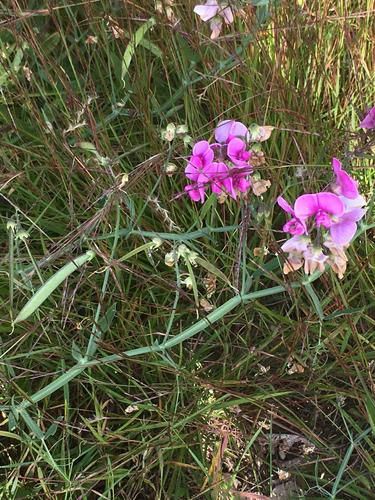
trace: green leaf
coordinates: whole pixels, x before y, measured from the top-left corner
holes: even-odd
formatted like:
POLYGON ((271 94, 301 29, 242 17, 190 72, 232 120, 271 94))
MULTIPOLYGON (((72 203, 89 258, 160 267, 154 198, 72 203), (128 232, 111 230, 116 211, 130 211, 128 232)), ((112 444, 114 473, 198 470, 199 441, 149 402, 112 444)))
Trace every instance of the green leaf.
POLYGON ((90 250, 67 264, 45 282, 31 298, 22 309, 14 321, 13 324, 26 320, 29 316, 35 312, 40 306, 52 293, 70 274, 87 262, 93 259, 96 254, 90 250))
POLYGON ((98 328, 102 333, 106 333, 110 327, 114 318, 116 313, 117 303, 114 303, 108 310, 104 316, 102 317, 98 323, 98 328))
POLYGON ((73 340, 72 347, 72 356, 75 361, 80 362, 82 359, 82 354, 80 349, 78 345, 73 340))
POLYGON ((15 439, 19 441, 23 441, 22 440, 18 435, 11 432, 5 431, 0 431, 0 437, 2 437, 10 439, 15 439))
POLYGON ((368 415, 368 419, 372 429, 373 434, 375 435, 375 404, 373 399, 369 394, 365 394, 365 404, 368 415))
POLYGON ((309 283, 305 283, 305 288, 315 308, 320 320, 324 320, 324 314, 323 309, 320 303, 320 301, 313 288, 311 284, 309 283))
POLYGON ((207 271, 215 276, 227 284, 228 286, 232 287, 232 285, 230 281, 225 274, 212 264, 209 262, 199 257, 195 257, 195 262, 202 267, 207 271))
POLYGON ((148 21, 141 25, 131 38, 130 42, 125 50, 122 61, 121 78, 125 88, 125 76, 126 76, 133 58, 136 49, 143 39, 148 30, 156 24, 155 18, 150 18, 148 21))

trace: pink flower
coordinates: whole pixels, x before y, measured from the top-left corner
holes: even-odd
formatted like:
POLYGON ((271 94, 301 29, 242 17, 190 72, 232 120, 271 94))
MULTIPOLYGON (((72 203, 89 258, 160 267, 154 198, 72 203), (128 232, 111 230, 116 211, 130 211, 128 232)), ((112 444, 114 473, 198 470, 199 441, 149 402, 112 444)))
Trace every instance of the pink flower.
POLYGON ((211 39, 216 39, 219 35, 221 31, 223 19, 226 24, 231 24, 234 20, 232 11, 227 2, 222 2, 218 3, 217 0, 207 0, 205 4, 196 5, 194 8, 194 12, 205 22, 210 21, 210 26, 212 31, 211 35, 211 39))
POLYGON ((305 262, 304 266, 304 270, 305 274, 311 274, 317 270, 317 269, 322 272, 325 270, 325 264, 328 259, 328 256, 324 255, 321 247, 310 246, 304 253, 305 262))
POLYGON ((191 199, 191 200, 196 202, 200 200, 202 204, 203 203, 205 198, 205 185, 196 183, 197 184, 194 184, 186 185, 184 189, 187 193, 191 199))
POLYGON ((303 252, 307 251, 308 247, 311 242, 310 237, 306 236, 298 235, 296 235, 286 241, 281 247, 282 250, 287 253, 294 253, 303 252))
POLYGON ((326 228, 331 227, 334 222, 337 221, 337 218, 343 215, 345 208, 344 204, 336 194, 325 192, 314 194, 306 194, 297 198, 294 207, 295 216, 299 219, 303 221, 310 217, 315 216, 316 227, 322 225, 326 228))
POLYGON ((204 173, 207 179, 208 183, 211 187, 212 192, 218 195, 222 194, 226 188, 227 182, 229 178, 229 169, 227 165, 222 162, 212 162, 209 166, 205 168, 204 173))
POLYGON ((372 107, 368 112, 364 119, 360 122, 360 127, 366 129, 371 129, 375 128, 375 107, 372 107))
POLYGON ((189 160, 187 167, 185 169, 185 174, 188 179, 199 182, 199 177, 203 172, 204 168, 210 165, 214 158, 214 153, 207 141, 199 141, 194 145, 193 150, 193 154, 189 160))
POLYGON ((295 217, 295 212, 293 209, 286 201, 283 197, 279 196, 277 200, 278 205, 286 212, 292 215, 292 219, 287 222, 283 227, 283 231, 295 235, 301 235, 305 233, 307 234, 307 230, 306 226, 304 222, 295 217))
POLYGON ((224 181, 224 184, 228 193, 233 199, 237 199, 237 192, 246 193, 251 185, 251 182, 247 178, 251 170, 249 170, 249 166, 239 166, 230 168, 230 175, 228 179, 224 181))
POLYGON ((227 154, 234 164, 238 166, 247 166, 249 160, 251 156, 251 152, 246 150, 246 143, 242 139, 235 137, 230 140, 228 144, 227 150, 227 154))
POLYGON ((230 142, 234 138, 239 137, 248 140, 249 134, 247 127, 243 124, 234 120, 227 120, 220 122, 217 126, 215 130, 215 138, 218 143, 222 144, 226 144, 230 142))
POLYGON ((336 181, 332 188, 332 189, 336 194, 345 196, 346 198, 353 199, 357 198, 359 194, 358 189, 358 182, 353 179, 349 174, 342 169, 342 163, 336 158, 332 158, 332 166, 333 170, 336 175, 336 181))
POLYGON ((357 222, 362 219, 366 211, 365 209, 361 208, 355 208, 345 212, 339 219, 339 220, 330 227, 330 234, 333 242, 337 245, 346 245, 350 243, 355 234, 357 230, 357 222))
MULTIPOLYGON (((338 245, 344 245, 349 243, 355 234, 357 227, 356 223, 364 216, 365 212, 363 208, 348 206, 346 205, 345 200, 351 201, 343 196, 340 197, 332 193, 323 193, 301 195, 296 201, 294 208, 296 216, 303 221, 310 217, 315 216, 315 223, 317 227, 322 226, 328 229, 333 242, 338 245)), ((355 200, 364 198, 359 196, 355 200)))

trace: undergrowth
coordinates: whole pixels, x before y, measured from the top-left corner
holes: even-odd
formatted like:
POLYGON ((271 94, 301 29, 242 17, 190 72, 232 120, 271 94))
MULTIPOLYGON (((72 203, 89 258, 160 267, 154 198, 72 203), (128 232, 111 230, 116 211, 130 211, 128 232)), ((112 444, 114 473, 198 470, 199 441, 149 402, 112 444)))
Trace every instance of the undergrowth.
MULTIPOLYGON (((258 498, 284 494, 294 498, 370 499, 374 490, 375 412, 373 375, 375 354, 374 229, 364 230, 350 247, 348 269, 342 281, 329 271, 305 287, 302 271, 285 277, 282 273, 283 214, 275 204, 276 196, 288 192, 291 198, 329 184, 331 156, 341 156, 368 200, 372 200, 375 175, 371 163, 372 137, 357 126, 367 106, 373 104, 373 6, 371 0, 323 0, 278 2, 261 25, 249 1, 245 16, 224 30, 219 39, 211 42, 208 29, 193 13, 194 1, 174 2, 172 21, 149 0, 40 2, 18 0, 0 5, 0 155, 1 271, 0 275, 1 391, 0 498, 135 499, 258 498), (193 140, 207 139, 218 121, 231 118, 275 127, 264 147, 265 161, 261 177, 271 180, 271 189, 247 208, 231 200, 221 205, 212 197, 202 206, 193 203, 183 192, 185 163, 192 147, 180 138, 165 142, 162 131, 171 123, 186 125, 193 140), (96 256, 71 273, 30 317, 13 325, 14 318, 43 282, 88 249, 96 256), (182 243, 198 254, 206 266, 165 265, 165 255, 182 243), (253 299, 239 302, 214 322, 203 320, 236 297, 236 281, 253 299), (201 320, 202 328, 182 343, 154 352, 155 342, 162 345, 201 320), (69 372, 73 375, 49 394, 37 393, 69 372), (163 245, 152 250, 149 241, 161 236, 163 245), (193 272, 194 290, 182 286, 193 272), (278 294, 265 295, 262 291, 279 286, 278 294)), ((373 221, 373 203, 369 204, 366 223, 373 221)))

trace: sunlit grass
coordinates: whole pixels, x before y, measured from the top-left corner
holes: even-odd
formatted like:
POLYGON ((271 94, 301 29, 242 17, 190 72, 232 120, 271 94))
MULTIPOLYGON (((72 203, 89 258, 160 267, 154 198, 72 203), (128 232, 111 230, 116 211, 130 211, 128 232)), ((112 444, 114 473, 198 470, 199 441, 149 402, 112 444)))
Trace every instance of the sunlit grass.
MULTIPOLYGON (((328 272, 312 284, 325 320, 304 287, 237 306, 188 341, 165 352, 117 359, 122 352, 152 346, 184 331, 198 320, 194 294, 180 284, 189 272, 185 265, 166 267, 163 257, 181 242, 171 237, 156 251, 140 251, 121 261, 122 257, 150 241, 150 232, 182 234, 230 225, 226 232, 212 231, 184 242, 234 283, 241 233, 242 208, 233 202, 220 206, 214 199, 199 207, 182 194, 184 160, 191 150, 180 139, 167 144, 160 133, 169 123, 186 124, 193 139, 208 138, 217 121, 228 117, 276 127, 265 147, 266 162, 261 174, 273 184, 263 199, 253 201, 247 236, 245 276, 252 292, 302 279, 302 275, 283 277, 277 258, 284 218, 275 205, 276 196, 285 192, 292 198, 330 182, 330 157, 339 156, 360 181, 362 190, 371 198, 375 176, 371 161, 373 138, 357 126, 374 95, 372 21, 372 2, 341 1, 285 2, 272 11, 272 19, 262 30, 254 27, 253 11, 225 31, 217 42, 209 42, 209 30, 191 13, 195 2, 175 2, 176 25, 155 11, 152 1, 135 2, 63 2, 47 11, 43 2, 30 1, 3 8, 0 37, 0 150, 1 154, 0 201, 3 257, 1 261, 1 403, 4 409, 0 430, 1 492, 4 498, 183 498, 227 498, 239 491, 269 495, 279 482, 278 469, 286 470, 307 498, 369 498, 374 488, 374 410, 372 373, 374 361, 374 229, 362 234, 350 248, 348 270, 342 282, 328 272), (12 321, 40 285, 69 261, 91 248, 97 257, 71 275, 27 321, 12 326, 12 321), (33 405, 14 423, 9 408, 27 400, 67 371, 86 354, 91 333, 98 342, 91 355, 101 361, 72 375, 70 381, 33 405), (135 49, 125 75, 121 64, 131 36, 153 15, 157 23, 135 49), (298 446, 283 453, 277 440, 281 434, 296 434, 311 447, 304 454, 298 446), (166 175, 165 168, 170 161, 179 167, 172 176, 166 175), (26 240, 15 237, 21 228, 30 234, 26 240), (264 255, 254 255, 254 248, 267 249, 264 255), (15 230, 5 228, 9 219, 15 222, 15 230)), ((194 268, 198 297, 218 308, 235 295, 232 287, 216 276, 216 283, 203 267, 194 268), (211 278, 212 295, 208 297, 206 285, 211 278)), ((207 317, 202 307, 198 319, 207 317)))

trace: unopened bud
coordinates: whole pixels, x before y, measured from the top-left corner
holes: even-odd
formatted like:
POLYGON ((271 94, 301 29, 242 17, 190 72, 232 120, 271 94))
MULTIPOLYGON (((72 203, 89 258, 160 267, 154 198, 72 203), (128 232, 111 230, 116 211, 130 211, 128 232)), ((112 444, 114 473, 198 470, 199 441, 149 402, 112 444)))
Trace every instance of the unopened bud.
POLYGON ((29 238, 29 234, 28 232, 24 230, 19 230, 16 235, 16 239, 18 239, 24 241, 29 238))
POLYGON ((12 231, 14 232, 15 228, 16 230, 17 224, 15 221, 9 220, 8 219, 6 227, 8 231, 12 231))
POLYGON ((173 174, 177 169, 177 165, 176 165, 172 163, 168 163, 166 167, 165 171, 168 176, 172 176, 173 174))

